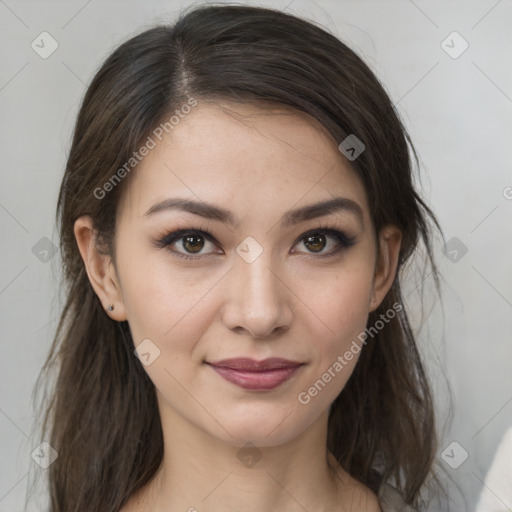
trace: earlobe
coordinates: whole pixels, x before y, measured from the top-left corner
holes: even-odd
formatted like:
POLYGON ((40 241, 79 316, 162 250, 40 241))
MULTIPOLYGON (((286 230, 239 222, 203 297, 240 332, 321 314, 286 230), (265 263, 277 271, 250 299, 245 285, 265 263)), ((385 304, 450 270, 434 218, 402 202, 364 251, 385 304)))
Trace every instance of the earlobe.
POLYGON ((101 253, 97 248, 96 233, 90 216, 82 216, 75 221, 74 228, 74 232, 77 243, 89 280, 103 307, 110 317, 117 321, 121 321, 126 320, 121 290, 115 271, 114 266, 109 255, 101 253))
POLYGON ((370 303, 370 311, 374 311, 381 303, 391 287, 395 278, 398 263, 398 259, 401 243, 402 233, 396 226, 388 225, 382 228, 379 237, 380 251, 378 259, 376 262, 372 290, 372 297, 370 303))

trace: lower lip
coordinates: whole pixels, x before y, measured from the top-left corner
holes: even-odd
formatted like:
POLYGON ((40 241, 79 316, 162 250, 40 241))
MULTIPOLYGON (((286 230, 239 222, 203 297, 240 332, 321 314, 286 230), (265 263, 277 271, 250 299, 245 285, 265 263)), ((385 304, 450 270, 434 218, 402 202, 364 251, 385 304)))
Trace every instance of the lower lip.
POLYGON ((245 389, 258 390, 267 390, 275 388, 291 378, 294 374, 301 366, 276 369, 265 371, 246 371, 224 367, 211 366, 224 379, 245 389))

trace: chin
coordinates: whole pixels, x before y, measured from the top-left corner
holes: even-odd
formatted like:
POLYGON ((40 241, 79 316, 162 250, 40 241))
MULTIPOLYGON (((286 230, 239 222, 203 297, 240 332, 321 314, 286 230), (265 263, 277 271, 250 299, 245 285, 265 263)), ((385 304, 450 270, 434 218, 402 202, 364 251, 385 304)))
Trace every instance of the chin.
POLYGON ((248 410, 244 407, 224 415, 218 417, 219 422, 224 428, 219 427, 217 423, 212 426, 218 438, 225 442, 234 446, 244 446, 247 442, 260 447, 272 447, 282 445, 293 440, 313 422, 306 418, 299 418, 290 407, 286 408, 282 406, 273 404, 264 408, 252 407, 248 410))

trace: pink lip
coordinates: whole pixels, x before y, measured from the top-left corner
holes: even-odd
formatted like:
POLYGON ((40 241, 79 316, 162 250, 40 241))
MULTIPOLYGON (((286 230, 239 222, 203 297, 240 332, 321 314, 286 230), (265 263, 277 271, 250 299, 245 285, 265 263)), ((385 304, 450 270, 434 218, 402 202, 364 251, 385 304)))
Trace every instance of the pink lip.
POLYGON ((258 361, 247 358, 234 358, 208 363, 221 376, 226 380, 243 388, 255 390, 259 389, 264 390, 273 389, 288 380, 303 363, 277 358, 270 358, 262 361, 258 361))

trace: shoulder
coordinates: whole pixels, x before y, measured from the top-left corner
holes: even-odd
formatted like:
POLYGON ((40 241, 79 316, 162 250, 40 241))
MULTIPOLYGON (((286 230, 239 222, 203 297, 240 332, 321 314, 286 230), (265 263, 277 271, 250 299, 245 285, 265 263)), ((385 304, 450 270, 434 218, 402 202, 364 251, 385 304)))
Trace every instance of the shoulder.
POLYGON ((359 497, 359 501, 365 512, 382 512, 382 510, 378 496, 368 487, 360 483, 361 487, 357 492, 359 497))
POLYGON ((136 512, 137 509, 133 500, 134 499, 130 499, 125 505, 120 508, 118 512, 136 512))
POLYGON ((368 486, 356 479, 340 466, 334 457, 329 451, 328 456, 331 463, 336 469, 335 478, 338 483, 339 495, 339 500, 337 504, 342 506, 342 511, 347 509, 368 512, 382 512, 379 502, 379 498, 368 486))
POLYGON ((365 512, 383 512, 380 503, 378 496, 366 486, 361 492, 360 498, 360 502, 363 504, 365 512))
POLYGON ((364 510, 364 512, 417 512, 417 510, 406 503, 397 490, 391 485, 387 483, 383 483, 376 494, 367 486, 351 477, 349 477, 354 490, 352 497, 352 503, 358 505, 357 510, 364 510))
POLYGON ((141 497, 141 492, 139 489, 139 491, 132 495, 127 501, 118 511, 119 512, 137 512, 141 510, 141 502, 140 495, 141 497))
POLYGON ((344 488, 345 498, 349 497, 350 505, 351 509, 367 512, 382 512, 379 498, 370 488, 347 473, 345 471, 342 479, 344 483, 344 488))

